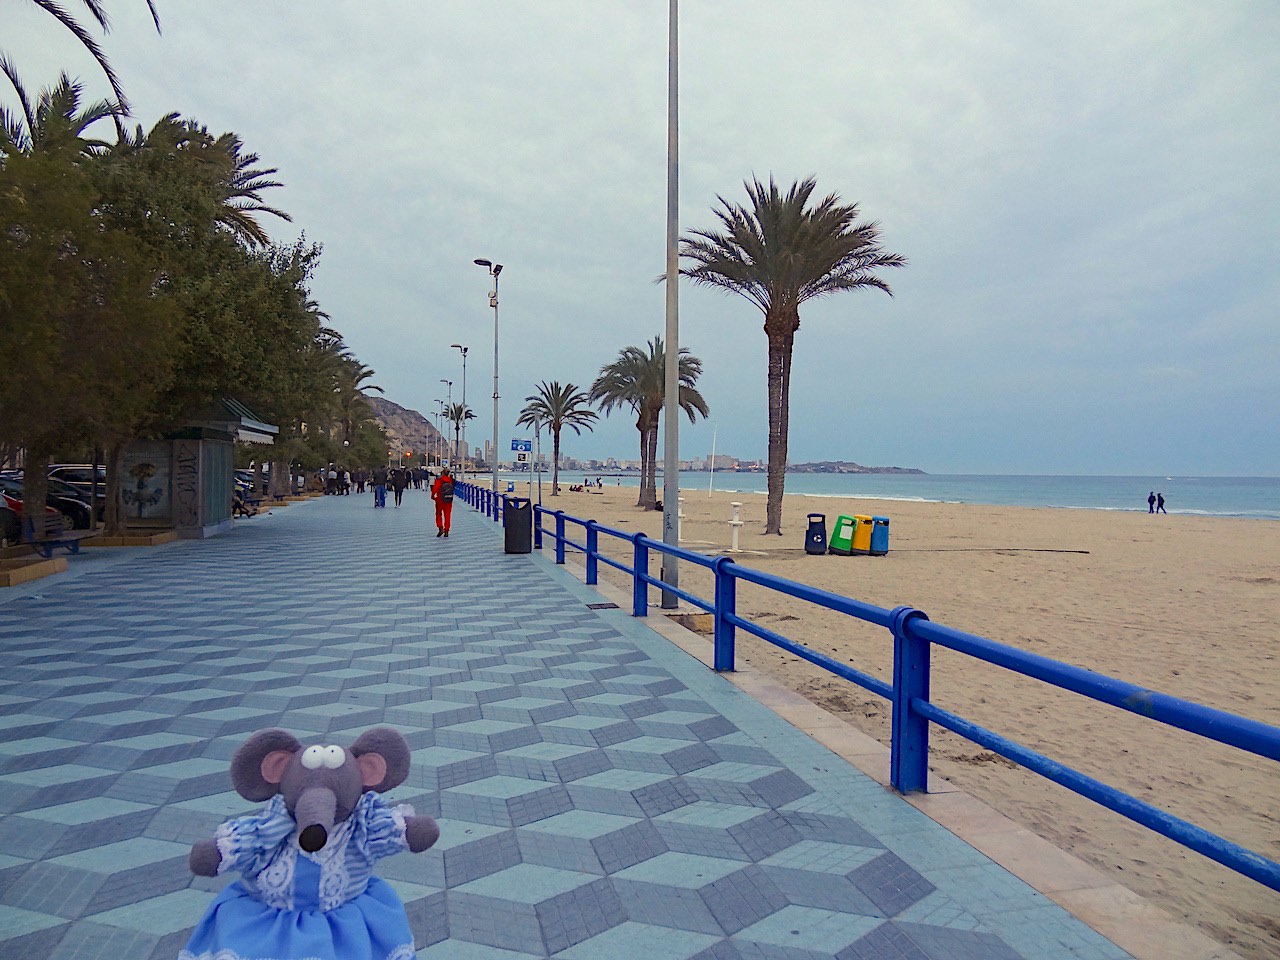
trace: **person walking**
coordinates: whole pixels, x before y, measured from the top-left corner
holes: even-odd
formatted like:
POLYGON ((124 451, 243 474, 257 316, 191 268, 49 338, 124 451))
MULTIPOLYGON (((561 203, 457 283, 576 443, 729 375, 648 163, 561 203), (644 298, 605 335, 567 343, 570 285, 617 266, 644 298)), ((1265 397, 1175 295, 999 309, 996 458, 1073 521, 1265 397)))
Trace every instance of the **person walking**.
POLYGON ((451 525, 451 515, 454 492, 454 481, 447 466, 442 468, 440 474, 432 486, 431 493, 432 498, 435 502, 437 531, 437 537, 448 537, 451 525))
POLYGON ((374 492, 375 504, 375 508, 385 508, 386 492, 386 488, 388 477, 388 471, 386 467, 380 466, 373 470, 372 477, 372 481, 374 492))
POLYGON ((1149 513, 1153 515, 1156 511, 1156 501, 1157 499, 1155 491, 1151 491, 1147 500, 1149 507, 1149 513))
POLYGON ((401 505, 403 493, 409 483, 409 480, 406 469, 396 469, 392 475, 391 481, 394 494, 394 501, 397 508, 401 505))
POLYGON ((1165 499, 1162 492, 1157 494, 1156 507, 1156 513, 1165 513, 1167 516, 1167 511, 1165 508, 1165 499))

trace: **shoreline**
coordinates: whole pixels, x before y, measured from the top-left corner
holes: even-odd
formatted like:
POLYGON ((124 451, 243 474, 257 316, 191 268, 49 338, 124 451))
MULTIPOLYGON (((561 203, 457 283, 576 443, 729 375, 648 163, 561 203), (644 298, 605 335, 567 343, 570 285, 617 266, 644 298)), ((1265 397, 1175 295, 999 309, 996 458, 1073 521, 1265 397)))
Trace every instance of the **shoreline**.
MULTIPOLYGON (((892 503, 963 504, 978 506, 1013 506, 1062 510, 1099 510, 1114 514, 1148 514, 1147 492, 1164 488, 1168 516, 1280 520, 1280 478, 1183 478, 1163 484, 1155 478, 1116 477, 889 475, 815 474, 788 474, 784 500, 808 496, 828 506, 832 500, 849 500, 861 505, 871 500, 892 503)), ((762 474, 716 474, 717 484, 712 493, 741 499, 767 496, 766 479, 762 474)), ((680 494, 688 501, 707 497, 710 474, 682 472, 680 494)), ((611 476, 604 489, 637 490, 637 475, 611 476)), ((606 475, 562 470, 561 488, 606 475)), ((514 484, 514 492, 522 497, 528 493, 529 475, 501 474, 502 482, 514 484)), ((550 490, 550 474, 543 475, 544 501, 550 490)))
MULTIPOLYGON (((764 494, 704 493, 685 494, 684 546, 708 554, 724 552, 730 541, 730 501, 742 502, 739 563, 889 609, 903 603, 923 610, 940 623, 1196 702, 1280 726, 1280 636, 1274 614, 1280 603, 1280 541, 1270 523, 1252 518, 1184 516, 1154 518, 1141 512, 821 497, 831 530, 835 513, 890 516, 890 550, 885 557, 808 556, 803 550, 807 493, 784 497, 783 536, 763 536, 764 494)), ((1280 857, 1273 807, 1280 780, 1275 762, 1227 748, 940 649, 934 656, 933 691, 939 705, 1276 860, 1280 857)), ((1280 954, 1273 892, 937 727, 931 738, 930 770, 1249 958, 1280 954)), ((885 631, 742 582, 738 594, 738 614, 885 680, 889 675, 891 642, 885 631)), ((875 696, 739 630, 738 657, 882 742, 887 742, 889 705, 875 696)), ((662 513, 637 509, 635 486, 569 494, 563 492, 543 505, 617 529, 661 536, 662 513)), ((680 586, 699 597, 710 597, 710 575, 685 564, 680 586)), ((602 535, 601 548, 623 563, 631 560, 620 541, 602 535)), ((630 581, 602 563, 600 576, 621 587, 630 581)))

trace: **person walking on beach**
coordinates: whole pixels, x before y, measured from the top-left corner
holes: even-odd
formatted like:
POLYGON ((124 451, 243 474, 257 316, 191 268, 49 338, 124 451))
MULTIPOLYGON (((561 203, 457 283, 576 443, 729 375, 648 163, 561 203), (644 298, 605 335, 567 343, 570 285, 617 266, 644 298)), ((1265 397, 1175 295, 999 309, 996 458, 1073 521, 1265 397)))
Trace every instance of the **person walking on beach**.
POLYGON ((392 479, 392 485, 394 493, 394 501, 397 508, 401 505, 403 493, 409 482, 406 469, 398 469, 393 472, 392 479))
POLYGON ((1155 491, 1151 491, 1147 500, 1149 507, 1149 513, 1153 515, 1156 511, 1155 506, 1157 500, 1155 491))
POLYGON ((454 492, 454 482, 448 467, 442 467, 440 475, 433 484, 431 491, 432 498, 435 502, 437 531, 437 537, 448 537, 450 533, 452 504, 454 492))
POLYGON ((373 470, 372 477, 372 482, 374 490, 375 504, 375 508, 385 508, 386 490, 388 475, 388 471, 386 467, 379 466, 373 470))
POLYGON ((1165 508, 1165 499, 1162 493, 1157 494, 1156 509, 1155 513, 1165 513, 1167 516, 1167 511, 1165 508))

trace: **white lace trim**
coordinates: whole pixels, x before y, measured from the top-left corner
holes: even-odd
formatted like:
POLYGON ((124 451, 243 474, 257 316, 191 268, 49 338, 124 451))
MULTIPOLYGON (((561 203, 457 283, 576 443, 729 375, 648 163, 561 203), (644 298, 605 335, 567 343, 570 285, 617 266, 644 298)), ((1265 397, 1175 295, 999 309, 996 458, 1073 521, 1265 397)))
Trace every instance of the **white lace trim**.
MULTIPOLYGON (((235 951, 228 949, 223 949, 216 952, 206 952, 195 954, 183 949, 178 956, 178 960, 330 960, 318 956, 303 958, 272 958, 259 956, 247 957, 235 951)), ((415 960, 415 946, 411 943, 398 946, 385 956, 385 960, 415 960)))
MULTIPOLYGON (((324 847, 313 853, 302 852, 304 856, 320 866, 319 895, 320 910, 327 913, 352 899, 351 880, 347 862, 347 848, 351 841, 355 824, 353 815, 337 826, 324 847)), ((356 895, 364 891, 354 891, 356 895)))
MULTIPOLYGON (((291 910, 294 905, 294 880, 299 849, 296 843, 288 843, 273 861, 252 880, 258 890, 259 898, 267 905, 278 909, 291 910)), ((225 960, 216 956, 213 960, 225 960)), ((238 960, 232 957, 227 960, 238 960)))

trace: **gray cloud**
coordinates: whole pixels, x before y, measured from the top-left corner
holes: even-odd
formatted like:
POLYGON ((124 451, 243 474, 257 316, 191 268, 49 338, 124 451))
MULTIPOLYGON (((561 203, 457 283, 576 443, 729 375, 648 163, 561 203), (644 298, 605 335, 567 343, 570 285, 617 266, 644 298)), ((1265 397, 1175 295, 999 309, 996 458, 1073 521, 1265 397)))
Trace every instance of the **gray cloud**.
MULTIPOLYGON (((818 176, 819 188, 857 202, 911 266, 890 276, 895 298, 869 291, 807 305, 796 346, 792 459, 843 458, 944 472, 1280 473, 1280 445, 1270 441, 1280 350, 1274 315, 1280 296, 1280 206, 1275 148, 1280 129, 1270 92, 1280 86, 1274 44, 1280 9, 1266 2, 1203 6, 1175 0, 1086 5, 930 2, 891 7, 835 0, 684 2, 681 39, 681 216, 684 227, 710 226, 717 194, 738 202, 744 178, 818 176)), ((604 361, 661 331, 665 183, 666 5, 576 0, 290 5, 232 1, 213 8, 162 3, 165 36, 150 31, 144 4, 113 3, 116 29, 106 43, 145 125, 170 108, 243 136, 285 179, 277 200, 325 250, 315 294, 394 400, 427 411, 441 376, 460 380, 453 340, 472 346, 468 397, 488 434, 493 329, 477 255, 502 261, 502 435, 538 379, 589 381, 604 361)), ((682 287, 682 342, 702 358, 721 453, 765 455, 765 343, 759 314, 745 301, 682 287)), ((6 41, 35 87, 64 65, 103 86, 52 22, 24 12, 6 41)), ((635 429, 617 416, 569 452, 632 456, 635 429)), ((681 427, 685 456, 708 453, 713 426, 681 427)))

